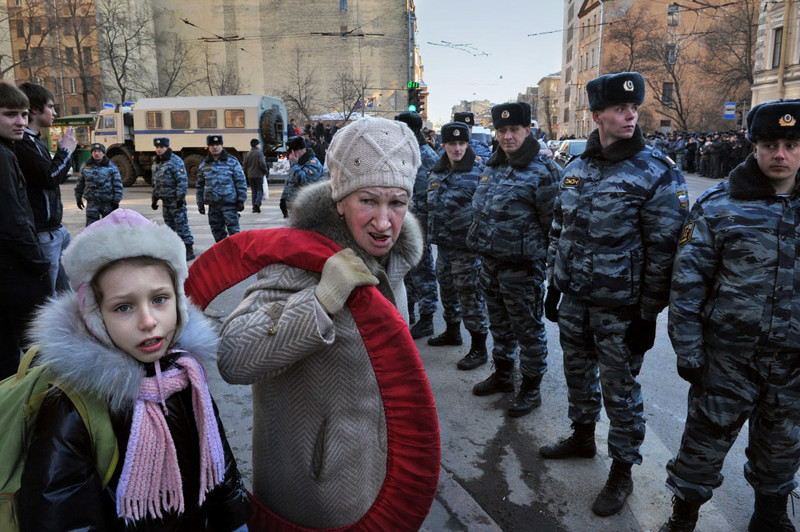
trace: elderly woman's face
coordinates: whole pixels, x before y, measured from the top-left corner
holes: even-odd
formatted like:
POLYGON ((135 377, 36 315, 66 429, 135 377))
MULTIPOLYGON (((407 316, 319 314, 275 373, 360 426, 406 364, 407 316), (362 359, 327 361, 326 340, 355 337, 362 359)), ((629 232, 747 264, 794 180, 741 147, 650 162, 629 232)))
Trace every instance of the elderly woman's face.
POLYGON ((371 256, 383 256, 389 252, 397 240, 408 208, 409 198, 408 194, 404 189, 392 187, 369 187, 356 190, 337 203, 337 211, 342 215, 349 230, 358 245, 371 256))

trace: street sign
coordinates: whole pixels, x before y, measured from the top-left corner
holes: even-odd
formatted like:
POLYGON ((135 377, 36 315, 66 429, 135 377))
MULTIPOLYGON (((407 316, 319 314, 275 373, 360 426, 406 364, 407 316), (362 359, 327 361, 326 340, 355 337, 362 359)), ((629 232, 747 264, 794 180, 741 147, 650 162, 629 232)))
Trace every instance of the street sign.
POLYGON ((723 115, 723 119, 734 119, 736 111, 736 102, 725 102, 724 107, 723 115))

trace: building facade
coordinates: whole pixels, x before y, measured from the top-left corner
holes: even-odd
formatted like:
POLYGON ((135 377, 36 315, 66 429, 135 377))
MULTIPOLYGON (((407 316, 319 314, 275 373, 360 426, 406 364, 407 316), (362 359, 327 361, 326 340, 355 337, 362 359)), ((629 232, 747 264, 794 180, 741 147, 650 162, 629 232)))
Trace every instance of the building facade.
POLYGON ((800 98, 800 6, 796 0, 786 0, 780 3, 764 1, 760 10, 754 80, 752 91, 752 104, 754 105, 783 98, 788 99, 800 98))

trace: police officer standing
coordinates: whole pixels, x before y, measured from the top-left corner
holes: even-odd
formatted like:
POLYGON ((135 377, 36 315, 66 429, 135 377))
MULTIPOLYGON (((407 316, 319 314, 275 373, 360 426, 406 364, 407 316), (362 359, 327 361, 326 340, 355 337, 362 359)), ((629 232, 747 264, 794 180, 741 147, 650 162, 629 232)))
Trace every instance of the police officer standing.
POLYGON ((641 463, 640 447, 646 434, 641 389, 637 379, 644 353, 653 346, 657 315, 667 304, 673 260, 688 208, 688 192, 682 173, 663 153, 648 147, 637 123, 639 106, 645 98, 645 79, 637 72, 626 72, 597 77, 585 85, 596 130, 589 136, 584 153, 566 167, 556 203, 548 253, 548 294, 545 306, 548 319, 558 321, 573 432, 569 438, 539 449, 544 458, 593 457, 596 453, 594 431, 603 400, 610 423, 607 448, 613 461, 607 482, 593 503, 592 512, 603 517, 620 512, 632 490, 631 465, 641 463))
POLYGON ((280 208, 285 219, 287 217, 291 202, 298 190, 304 186, 324 179, 324 168, 315 156, 314 152, 308 147, 302 136, 293 136, 287 140, 287 157, 291 165, 289 174, 286 180, 280 201, 280 208))
POLYGON ((677 355, 677 373, 691 384, 687 417, 679 452, 667 465, 667 486, 674 494, 672 515, 661 531, 693 531, 700 506, 711 498, 713 489, 721 486, 723 462, 745 421, 750 423, 744 475, 755 491, 755 509, 749 524, 749 531, 795 531, 786 511, 787 497, 797 485, 795 476, 800 466, 800 302, 800 238, 796 229, 800 224, 800 189, 796 178, 800 165, 800 99, 766 103, 753 107, 747 117, 748 134, 755 148, 745 161, 732 170, 727 181, 707 190, 695 203, 681 238, 670 290, 669 335, 677 355))
POLYGON ((457 369, 472 370, 488 361, 486 346, 488 323, 485 304, 479 288, 478 277, 480 266, 480 255, 468 249, 466 236, 472 221, 472 198, 481 175, 481 168, 475 164, 476 156, 469 143, 470 132, 466 123, 452 122, 441 127, 442 140, 445 152, 438 161, 429 175, 427 198, 428 224, 427 233, 430 244, 437 244, 436 274, 443 306, 446 329, 443 333, 428 340, 430 346, 462 345, 460 329, 462 319, 471 336, 471 348, 465 357, 458 362, 457 369))
POLYGON ((494 345, 493 351, 494 371, 488 378, 473 387, 473 393, 479 396, 514 391, 513 369, 518 348, 522 381, 520 389, 508 412, 512 417, 525 415, 541 404, 540 384, 546 369, 547 341, 543 318, 543 304, 545 288, 547 237, 553 218, 553 206, 562 170, 549 158, 540 153, 540 144, 531 134, 531 107, 525 101, 495 105, 491 111, 499 147, 488 161, 473 198, 473 220, 466 239, 470 248, 481 255, 480 284, 485 299, 494 345))
POLYGON ((196 187, 196 196, 199 214, 205 214, 205 204, 209 205, 208 219, 211 230, 216 242, 239 232, 239 213, 243 210, 247 195, 247 188, 246 179, 240 163, 223 149, 223 136, 218 134, 207 135, 207 143, 209 154, 199 166, 196 187))
POLYGON ((478 158, 478 161, 484 164, 488 161, 492 154, 491 148, 483 142, 472 137, 472 129, 474 126, 474 113, 470 112, 455 112, 453 119, 454 122, 463 122, 469 127, 470 135, 470 145, 478 158))
POLYGON ((95 142, 91 147, 91 156, 84 164, 80 171, 78 179, 74 190, 77 206, 80 210, 84 209, 84 199, 86 199, 86 226, 106 216, 119 207, 120 202, 123 196, 123 185, 119 171, 115 164, 106 157, 105 145, 95 142))
POLYGON ((158 201, 162 200, 163 210, 163 217, 165 224, 178 234, 185 244, 187 261, 194 259, 193 245, 194 241, 189 226, 185 199, 188 185, 187 175, 184 163, 179 156, 172 151, 167 137, 154 138, 154 144, 157 155, 151 169, 152 173, 152 189, 151 206, 153 210, 158 210, 158 201))
POLYGON ((263 186, 265 178, 269 177, 269 170, 264 153, 260 150, 260 141, 255 138, 250 141, 251 150, 244 156, 244 169, 251 192, 252 212, 259 214, 264 194, 263 186))

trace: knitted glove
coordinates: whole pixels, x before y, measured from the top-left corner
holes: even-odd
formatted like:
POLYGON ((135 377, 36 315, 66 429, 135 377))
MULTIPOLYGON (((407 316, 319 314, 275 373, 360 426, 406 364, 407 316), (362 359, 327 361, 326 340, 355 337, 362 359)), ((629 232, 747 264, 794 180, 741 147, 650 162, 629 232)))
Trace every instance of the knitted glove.
POLYGON ((151 206, 151 207, 153 210, 157 210, 158 208, 158 199, 152 199, 151 206))
POLYGON ((684 380, 694 386, 701 386, 702 384, 703 367, 692 368, 688 368, 677 365, 677 371, 680 377, 684 380))
POLYGON ((85 205, 84 204, 83 200, 77 197, 76 202, 78 209, 83 210, 85 205))
POLYGON ((236 209, 239 213, 240 212, 244 210, 244 203, 240 201, 237 201, 236 204, 236 209))
POLYGON ((548 288, 544 306, 545 310, 545 316, 549 321, 556 322, 558 321, 558 306, 561 296, 561 292, 553 286, 548 287, 548 288))
POLYGON ((333 314, 341 310, 353 289, 359 286, 366 285, 374 286, 378 284, 378 279, 372 275, 363 260, 350 248, 345 248, 332 256, 325 262, 318 285, 315 290, 315 295, 328 314, 333 314))
POLYGON ((205 208, 203 204, 199 204, 198 207, 198 211, 201 215, 205 215, 205 208))
POLYGON ((653 347, 656 329, 656 322, 642 319, 637 313, 632 320, 631 324, 625 334, 625 342, 632 353, 643 354, 648 350, 653 347))
POLYGON ((282 213, 284 218, 288 218, 288 212, 285 199, 281 198, 279 203, 280 209, 282 213))

